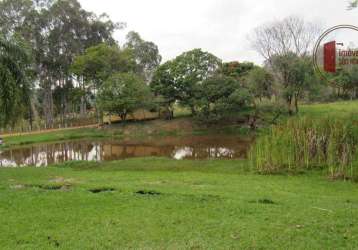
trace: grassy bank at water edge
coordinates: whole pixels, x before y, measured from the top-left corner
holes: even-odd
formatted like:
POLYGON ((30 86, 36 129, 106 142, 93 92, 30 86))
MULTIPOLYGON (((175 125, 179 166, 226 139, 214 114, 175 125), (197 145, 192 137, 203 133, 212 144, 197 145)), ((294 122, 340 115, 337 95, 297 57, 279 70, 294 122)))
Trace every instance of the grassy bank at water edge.
POLYGON ((176 161, 158 158, 146 158, 99 164, 86 162, 70 163, 54 167, 44 168, 0 169, 0 249, 7 249, 164 249, 354 249, 358 244, 358 186, 350 182, 332 182, 315 171, 296 176, 280 175, 273 176, 259 175, 245 171, 248 163, 244 161, 176 161))

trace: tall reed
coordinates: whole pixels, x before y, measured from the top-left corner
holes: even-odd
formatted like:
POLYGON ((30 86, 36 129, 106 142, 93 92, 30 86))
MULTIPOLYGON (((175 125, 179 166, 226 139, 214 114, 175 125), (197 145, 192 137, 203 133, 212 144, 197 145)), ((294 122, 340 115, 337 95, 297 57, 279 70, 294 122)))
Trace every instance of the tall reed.
POLYGON ((257 170, 263 173, 273 173, 285 170, 295 170, 311 169, 317 167, 326 167, 332 177, 352 178, 358 176, 358 138, 357 133, 358 127, 350 120, 342 120, 331 118, 312 119, 304 117, 302 118, 290 119, 286 123, 272 127, 268 134, 258 138, 250 153, 250 158, 253 165, 257 170))

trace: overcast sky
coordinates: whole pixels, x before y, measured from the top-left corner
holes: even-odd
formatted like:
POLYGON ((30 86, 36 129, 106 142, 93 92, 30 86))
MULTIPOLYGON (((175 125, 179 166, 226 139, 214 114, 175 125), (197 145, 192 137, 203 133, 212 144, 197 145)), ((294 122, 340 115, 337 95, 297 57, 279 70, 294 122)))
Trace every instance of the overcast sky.
POLYGON ((123 43, 125 34, 132 30, 138 31, 145 40, 156 42, 164 61, 171 59, 185 51, 195 48, 201 48, 214 54, 225 61, 253 61, 261 65, 262 59, 251 47, 247 37, 254 28, 266 22, 271 22, 292 15, 300 16, 309 21, 318 22, 325 28, 340 24, 347 24, 358 25, 358 9, 351 11, 346 10, 347 0, 267 0, 263 1, 243 0, 79 0, 85 9, 99 14, 106 12, 114 22, 127 22, 127 29, 116 32, 115 36, 119 43, 123 43))

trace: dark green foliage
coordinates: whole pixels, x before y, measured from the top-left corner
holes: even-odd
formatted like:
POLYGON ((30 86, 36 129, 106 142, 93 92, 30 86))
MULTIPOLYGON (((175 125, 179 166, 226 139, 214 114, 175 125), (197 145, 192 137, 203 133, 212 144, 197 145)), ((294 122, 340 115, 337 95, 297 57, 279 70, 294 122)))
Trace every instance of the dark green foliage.
POLYGON ((204 52, 200 49, 195 49, 184 53, 173 60, 167 62, 158 68, 154 75, 151 86, 155 94, 163 96, 167 103, 172 103, 175 101, 179 101, 182 105, 190 108, 193 114, 196 114, 195 105, 196 101, 198 98, 198 94, 200 86, 204 80, 215 74, 221 64, 221 60, 215 56, 207 52, 204 52))
POLYGON ((12 39, 10 40, 0 37, 0 110, 0 125, 5 126, 18 120, 23 114, 26 107, 29 103, 30 95, 31 97, 30 89, 31 87, 29 81, 29 65, 30 61, 28 53, 22 44, 17 41, 12 39))
MULTIPOLYGON (((35 92, 42 95, 38 97, 41 107, 37 112, 33 111, 36 101, 32 97, 29 106, 28 118, 30 121, 34 118, 32 113, 38 114, 44 118, 47 128, 52 127, 57 116, 61 116, 61 120, 65 123, 66 117, 71 110, 68 108, 74 104, 69 103, 73 84, 73 76, 70 69, 75 57, 81 54, 89 47, 105 42, 111 44, 115 44, 112 34, 117 29, 121 27, 121 24, 114 23, 108 19, 106 15, 97 16, 90 12, 85 11, 77 0, 42 0, 38 1, 24 0, 4 0, 0 2, 0 31, 6 38, 19 37, 28 43, 32 53, 32 68, 36 72, 36 76, 33 80, 37 82, 37 86, 42 89, 35 92), (52 91, 55 87, 57 90, 57 102, 54 102, 54 97, 52 91)), ((78 79, 79 87, 85 94, 89 91, 83 85, 81 79, 78 79)), ((82 107, 86 106, 85 98, 82 98, 81 103, 82 107)))
POLYGON ((272 57, 269 62, 271 69, 274 73, 276 80, 278 84, 277 90, 280 95, 286 102, 289 113, 292 114, 294 108, 296 113, 298 113, 298 102, 304 98, 305 94, 311 90, 314 85, 321 83, 321 82, 316 75, 313 68, 312 61, 310 57, 300 57, 293 53, 288 53, 284 55, 277 55, 272 57))
POLYGON ((263 68, 257 67, 256 67, 249 72, 246 79, 246 85, 250 90, 253 96, 260 99, 264 98, 268 98, 270 99, 274 93, 274 78, 272 74, 263 68))
POLYGON ((72 66, 72 72, 77 75, 79 79, 83 78, 82 84, 82 88, 86 94, 86 89, 93 89, 95 97, 94 104, 97 115, 97 121, 101 123, 101 116, 98 111, 96 93, 103 84, 106 81, 114 75, 118 73, 122 73, 135 72, 136 68, 136 62, 132 49, 120 49, 118 45, 101 44, 88 48, 84 54, 76 58, 72 66))
POLYGON ((338 94, 340 98, 341 97, 349 99, 358 98, 358 66, 356 65, 352 65, 350 66, 341 68, 336 74, 336 75, 332 77, 332 81, 338 86, 335 87, 339 90, 338 94))
POLYGON ((138 109, 143 108, 149 108, 152 99, 149 87, 148 87, 140 77, 132 73, 117 73, 109 78, 101 87, 98 96, 98 100, 99 108, 103 111, 107 112, 111 114, 118 114, 124 122, 128 114, 130 114, 138 109))
POLYGON ((153 92, 156 96, 162 96, 164 100, 162 101, 168 104, 166 105, 172 105, 176 100, 180 99, 179 92, 176 87, 177 83, 174 78, 173 76, 172 69, 174 66, 173 62, 170 61, 165 63, 158 67, 154 74, 152 81, 150 85, 153 92))
POLYGON ((196 105, 198 112, 197 117, 202 120, 209 122, 219 121, 223 119, 231 116, 236 115, 241 111, 246 108, 251 104, 252 98, 248 90, 241 85, 238 80, 234 78, 221 75, 216 75, 205 80, 200 87, 199 93, 200 98, 196 101, 196 105))
POLYGON ((79 76, 82 76, 87 82, 91 82, 97 88, 101 86, 101 84, 114 74, 120 72, 131 72, 135 71, 136 63, 132 51, 127 49, 121 50, 118 46, 114 45, 112 46, 104 43, 93 47, 88 48, 84 54, 76 58, 72 66, 72 72, 79 76))

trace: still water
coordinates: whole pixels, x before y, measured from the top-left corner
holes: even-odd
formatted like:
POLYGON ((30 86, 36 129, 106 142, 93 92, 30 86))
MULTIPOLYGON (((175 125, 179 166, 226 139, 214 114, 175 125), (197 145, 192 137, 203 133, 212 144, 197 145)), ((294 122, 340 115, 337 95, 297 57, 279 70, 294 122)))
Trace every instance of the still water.
POLYGON ((247 153, 252 142, 251 138, 217 135, 219 136, 202 136, 172 137, 164 137, 152 139, 149 138, 141 141, 127 140, 116 141, 114 140, 78 140, 53 143, 31 145, 24 147, 0 151, 0 167, 45 166, 52 164, 70 161, 109 161, 140 157, 149 157, 153 156, 166 157, 179 160, 186 159, 198 160, 203 159, 243 159, 247 157, 247 153))

